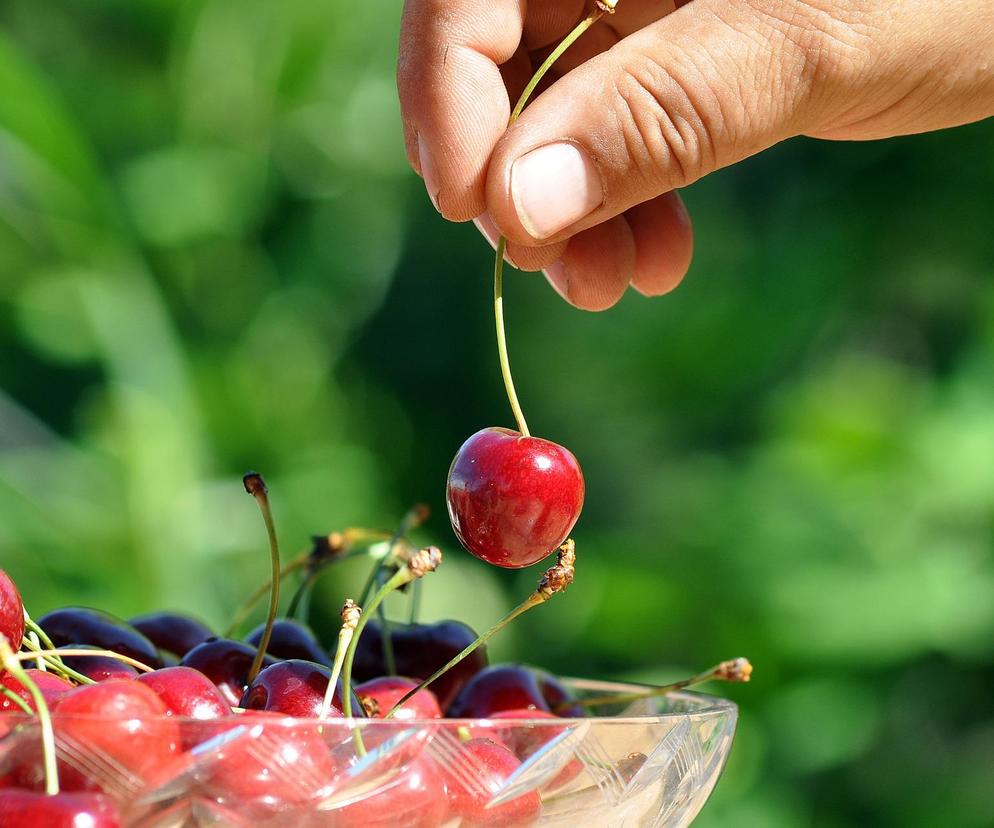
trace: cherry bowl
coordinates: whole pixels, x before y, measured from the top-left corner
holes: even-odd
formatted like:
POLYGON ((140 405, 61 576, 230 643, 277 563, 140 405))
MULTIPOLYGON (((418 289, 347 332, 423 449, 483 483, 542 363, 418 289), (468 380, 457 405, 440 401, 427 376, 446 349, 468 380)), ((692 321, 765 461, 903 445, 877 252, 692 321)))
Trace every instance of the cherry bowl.
MULTIPOLYGON (((56 729, 58 763, 64 791, 99 791, 116 804, 123 825, 162 828, 197 826, 416 828, 487 826, 686 826, 698 815, 720 775, 731 746, 737 718, 737 706, 724 699, 686 691, 624 704, 624 695, 645 689, 637 686, 585 680, 564 681, 577 698, 618 695, 618 701, 592 708, 587 717, 561 718, 526 710, 482 719, 383 720, 307 719, 241 714, 219 719, 100 720, 84 717, 56 729), (152 744, 158 744, 155 762, 148 761, 152 744), (129 754, 126 744, 144 745, 129 754), (113 741, 103 737, 107 732, 121 735, 113 741)), ((9 729, 0 739, 0 787, 41 788, 40 736, 37 720, 7 714, 9 729)))

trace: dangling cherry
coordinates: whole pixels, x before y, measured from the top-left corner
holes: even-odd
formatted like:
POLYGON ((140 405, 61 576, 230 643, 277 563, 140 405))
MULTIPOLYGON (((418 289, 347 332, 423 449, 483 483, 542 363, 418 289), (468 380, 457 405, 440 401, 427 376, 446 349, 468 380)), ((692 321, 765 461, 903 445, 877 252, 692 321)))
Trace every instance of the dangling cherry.
POLYGON ((447 486, 447 506, 454 531, 465 548, 480 559, 505 568, 522 568, 540 561, 563 543, 579 517, 584 502, 584 480, 578 462, 572 453, 555 443, 502 428, 488 428, 474 434, 461 446, 450 467, 447 486))
POLYGON ((0 634, 6 638, 12 650, 16 652, 21 646, 25 624, 23 604, 18 589, 13 581, 4 570, 0 569, 0 634))

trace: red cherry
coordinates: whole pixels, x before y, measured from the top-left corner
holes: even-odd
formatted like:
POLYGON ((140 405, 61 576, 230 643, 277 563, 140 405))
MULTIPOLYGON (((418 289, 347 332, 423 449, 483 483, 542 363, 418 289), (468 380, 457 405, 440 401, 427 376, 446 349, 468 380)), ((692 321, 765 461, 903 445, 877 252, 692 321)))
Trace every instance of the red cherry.
MULTIPOLYGON (((228 703, 233 706, 237 706, 245 690, 248 675, 257 650, 242 642, 228 639, 211 639, 199 645, 187 653, 181 661, 181 665, 193 668, 204 674, 217 686, 228 703)), ((267 655, 263 661, 263 666, 274 664, 276 660, 267 655)))
MULTIPOLYGON (((260 710, 280 713, 297 718, 317 718, 320 714, 330 678, 330 670, 322 665, 297 659, 278 662, 263 669, 248 687, 238 706, 250 710, 260 710)), ((338 711, 342 711, 342 682, 339 678, 331 706, 338 711)), ((352 697, 353 717, 364 717, 363 709, 357 697, 352 697)))
MULTIPOLYGON (((532 709, 511 709, 497 712, 488 717, 492 721, 508 721, 514 723, 490 728, 489 738, 507 747, 522 761, 526 760, 551 740, 563 732, 563 727, 545 725, 526 727, 521 724, 521 720, 557 720, 561 717, 544 711, 532 709)), ((579 759, 574 758, 566 764, 557 776, 544 786, 543 790, 554 790, 563 786, 581 773, 585 767, 579 759)))
POLYGON ((180 658, 195 647, 212 637, 214 633, 204 624, 196 619, 181 613, 158 611, 129 619, 128 623, 145 636, 159 649, 180 658))
MULTIPOLYGON (((418 686, 419 682, 406 678, 394 676, 387 676, 370 680, 355 687, 356 693, 363 699, 367 698, 374 701, 378 709, 374 718, 384 718, 397 702, 408 692, 418 686)), ((419 691, 390 717, 397 720, 424 719, 437 719, 443 716, 436 697, 428 688, 419 691)))
MULTIPOLYGON (((48 705, 51 706, 68 693, 74 690, 74 685, 68 681, 47 671, 43 671, 32 668, 25 671, 38 687, 48 705)), ((34 699, 18 680, 8 673, 0 673, 0 685, 12 691, 21 698, 35 711, 34 699)), ((0 696, 0 712, 12 711, 16 712, 21 711, 19 707, 5 696, 0 696)))
MULTIPOLYGON (((132 666, 109 656, 61 656, 66 666, 97 682, 105 681, 112 678, 121 679, 135 679, 138 675, 138 670, 132 666)), ((70 645, 74 649, 92 649, 87 645, 70 645)))
MULTIPOLYGON (((467 683, 446 710, 446 715, 451 718, 487 718, 503 710, 536 710, 550 712, 573 699, 565 687, 552 676, 544 671, 521 665, 508 664, 491 666, 480 672, 467 683)), ((575 707, 565 708, 565 715, 582 715, 582 709, 575 707)))
POLYGON ((0 635, 6 638, 11 649, 16 652, 21 646, 24 629, 24 607, 18 589, 13 581, 4 570, 0 569, 0 635))
POLYGON ((510 750, 488 739, 476 738, 464 743, 459 750, 465 755, 452 757, 451 762, 461 764, 464 773, 471 773, 475 784, 468 786, 460 781, 461 776, 449 773, 443 768, 451 815, 462 818, 461 826, 477 826, 491 828, 498 826, 529 826, 537 822, 541 809, 541 801, 537 791, 529 791, 503 804, 488 809, 488 803, 493 794, 498 791, 505 781, 521 764, 510 750))
POLYGON ((567 449, 544 439, 522 436, 517 432, 503 428, 487 428, 471 436, 459 449, 449 470, 447 489, 448 510, 454 531, 465 548, 480 559, 506 568, 522 568, 542 560, 565 541, 580 515, 584 498, 584 481, 577 459, 567 449))
POLYGON ((448 808, 446 788, 439 768, 429 759, 422 757, 417 759, 401 774, 396 775, 386 786, 375 788, 372 793, 348 805, 328 812, 329 824, 339 828, 435 828, 446 823, 448 808))
POLYGON ((160 698, 166 709, 166 715, 203 720, 213 720, 231 715, 231 710, 220 690, 205 675, 194 669, 182 666, 174 666, 143 674, 136 681, 148 687, 160 698))
POLYGON ((115 806, 101 794, 87 793, 48 795, 21 790, 11 789, 0 791, 0 828, 82 828, 119 828, 121 821, 115 806))

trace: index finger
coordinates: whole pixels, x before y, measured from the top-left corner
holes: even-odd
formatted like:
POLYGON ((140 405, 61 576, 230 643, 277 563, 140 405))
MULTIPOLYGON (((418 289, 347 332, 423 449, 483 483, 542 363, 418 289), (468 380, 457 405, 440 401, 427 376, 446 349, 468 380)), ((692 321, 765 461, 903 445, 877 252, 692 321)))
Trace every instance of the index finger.
POLYGON ((447 218, 463 221, 479 215, 485 210, 485 179, 490 154, 505 129, 510 112, 508 95, 498 67, 512 58, 521 39, 526 0, 406 0, 402 21, 397 77, 401 108, 409 154, 418 153, 416 162, 435 205, 447 218))

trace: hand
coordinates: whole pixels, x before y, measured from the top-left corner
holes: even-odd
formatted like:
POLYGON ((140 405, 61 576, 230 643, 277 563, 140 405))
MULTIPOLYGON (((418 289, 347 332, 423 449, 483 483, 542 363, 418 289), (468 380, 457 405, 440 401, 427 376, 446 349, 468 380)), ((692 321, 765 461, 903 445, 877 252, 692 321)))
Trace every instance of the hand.
POLYGON ((629 284, 645 295, 665 294, 681 281, 693 252, 691 224, 675 190, 792 136, 805 135, 836 140, 862 140, 932 130, 994 115, 994 3, 989 0, 621 0, 616 14, 601 18, 559 61, 550 74, 557 79, 506 129, 510 108, 538 63, 590 9, 580 0, 407 0, 403 16, 398 80, 408 156, 442 215, 455 221, 472 219, 493 245, 499 233, 507 235, 509 260, 522 269, 543 269, 554 288, 575 306, 596 311, 617 303, 629 284))

